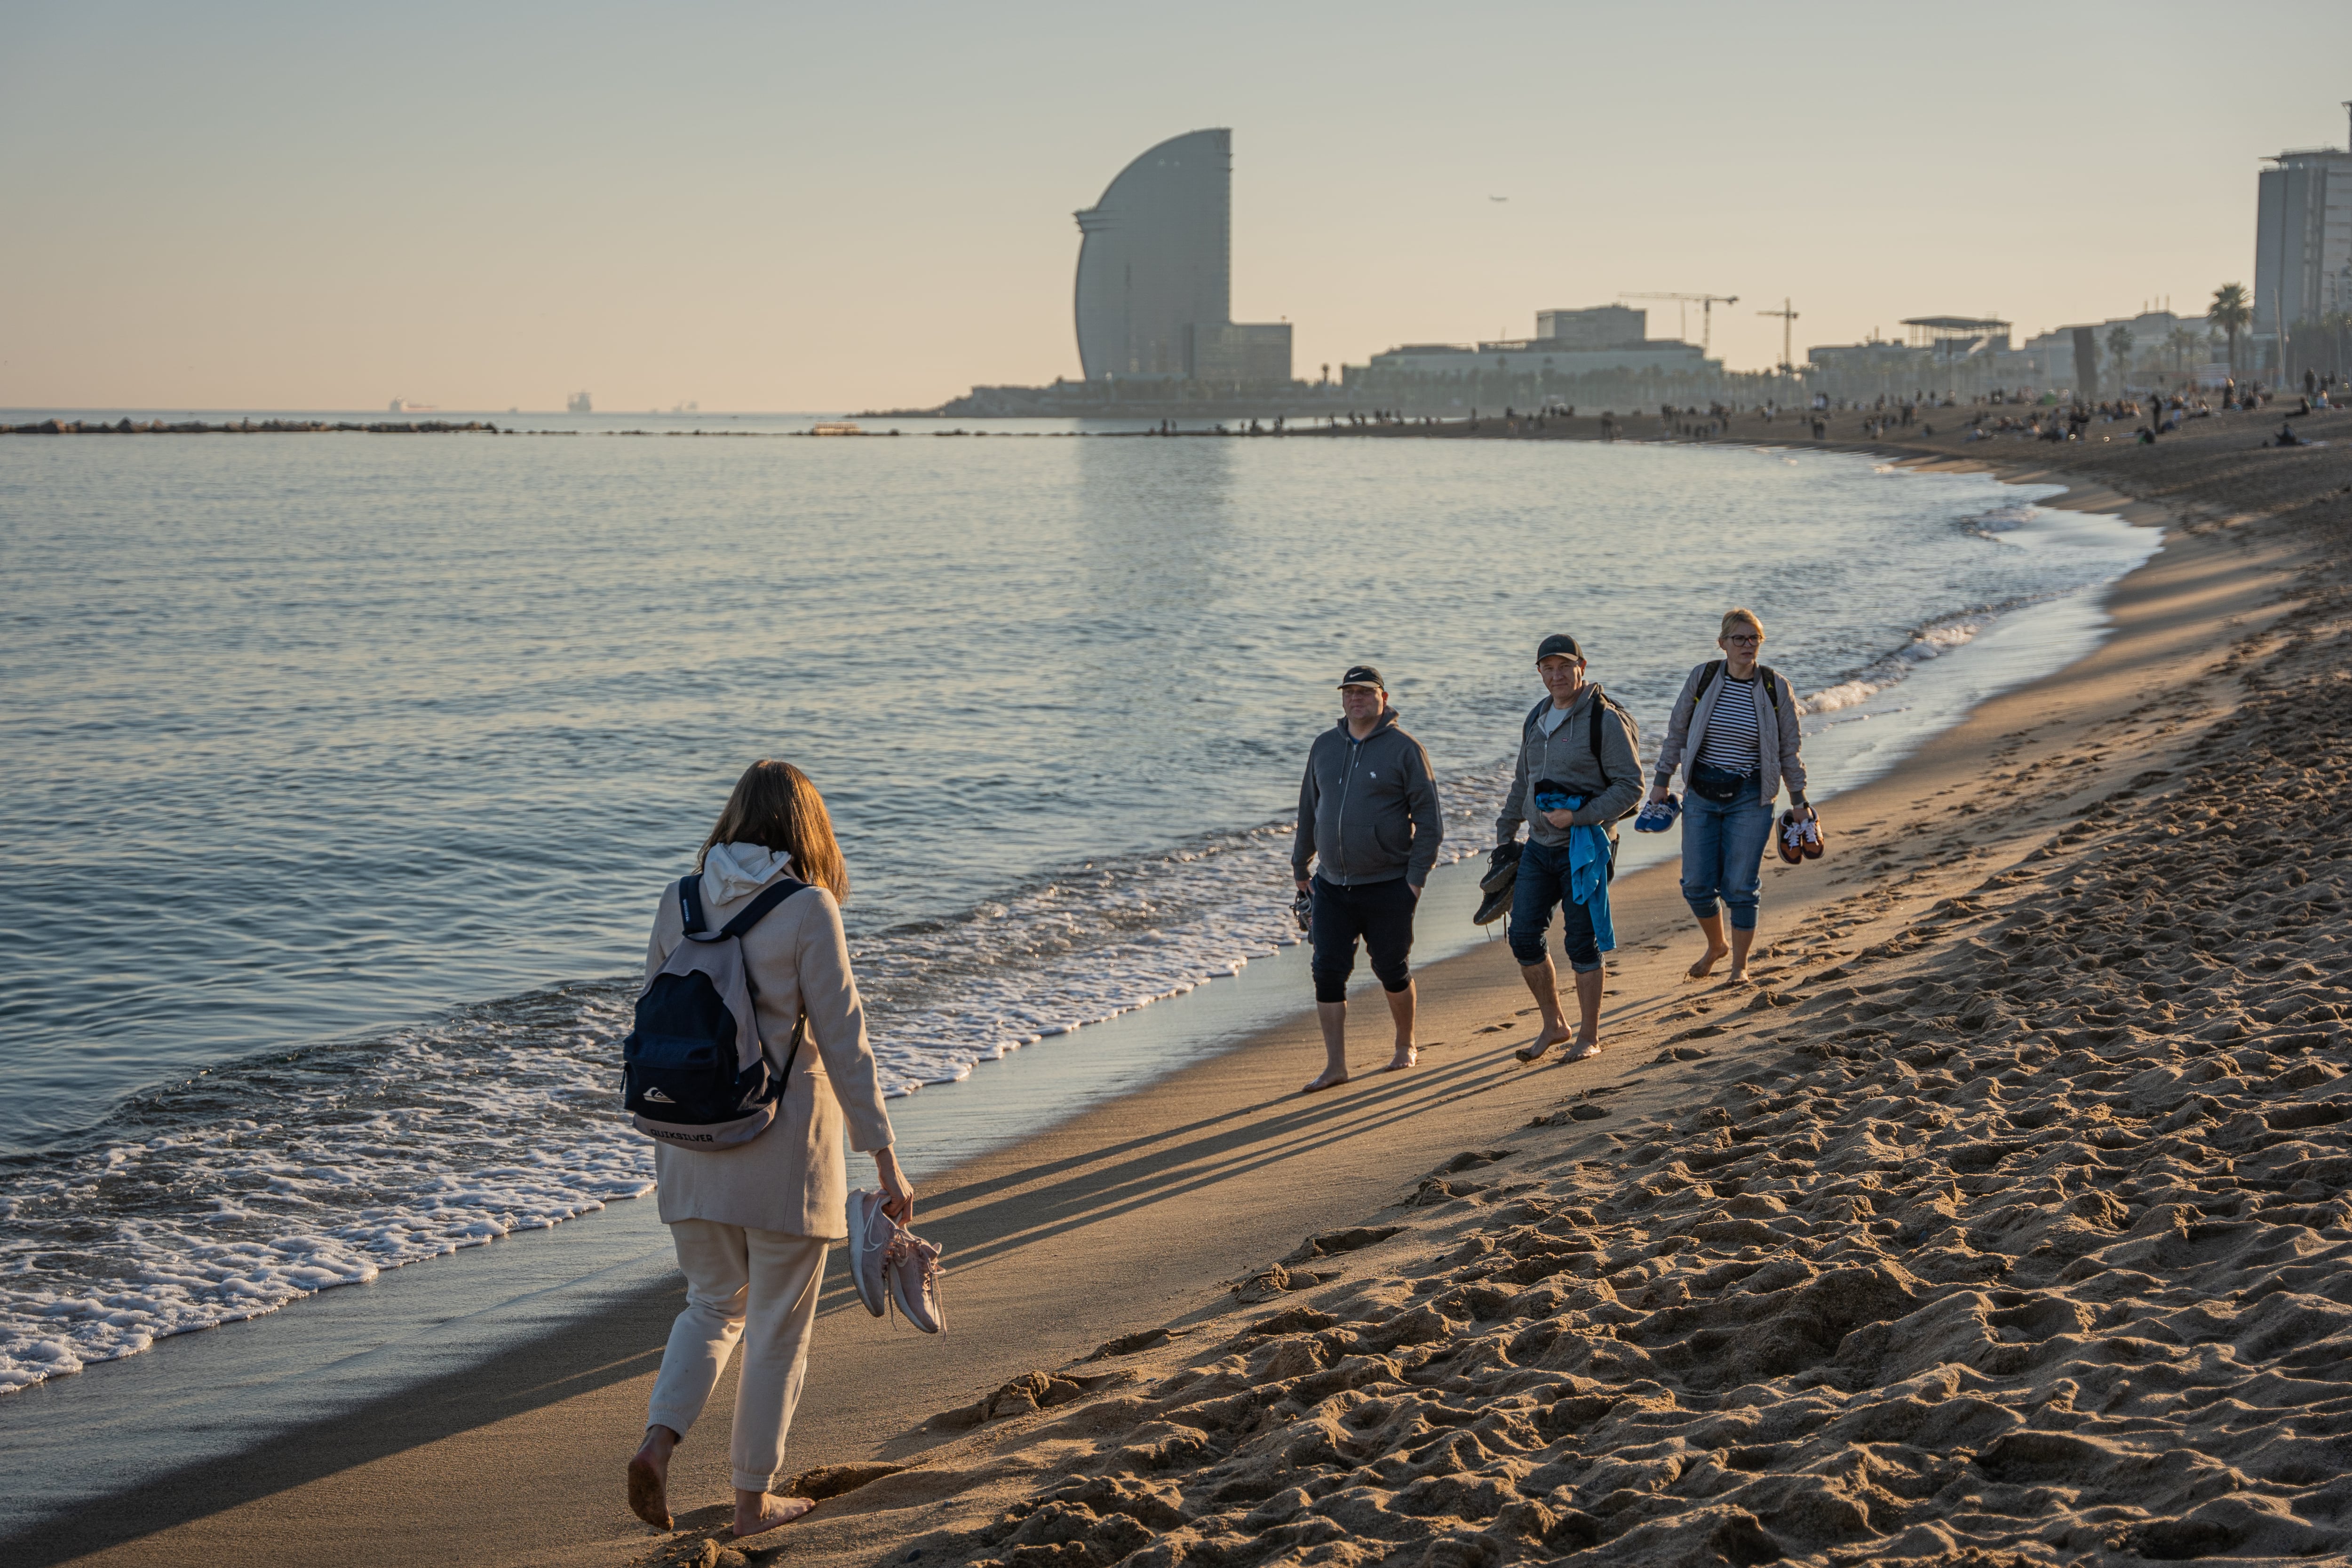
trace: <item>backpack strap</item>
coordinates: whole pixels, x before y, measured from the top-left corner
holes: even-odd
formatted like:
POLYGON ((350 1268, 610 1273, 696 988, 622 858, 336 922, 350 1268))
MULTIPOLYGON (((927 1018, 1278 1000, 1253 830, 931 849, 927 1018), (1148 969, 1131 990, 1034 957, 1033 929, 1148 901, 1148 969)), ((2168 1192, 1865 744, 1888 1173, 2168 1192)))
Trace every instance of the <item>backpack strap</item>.
POLYGON ((1768 700, 1775 714, 1780 712, 1780 705, 1778 696, 1779 674, 1771 667, 1759 664, 1759 670, 1763 679, 1768 700))
MULTIPOLYGON (((1609 788, 1612 782, 1608 776, 1603 758, 1601 722, 1604 714, 1613 713, 1622 716, 1624 712, 1604 693, 1596 693, 1599 699, 1595 710, 1587 726, 1594 768, 1603 780, 1603 789, 1609 788)), ((1636 773, 1638 778, 1638 747, 1636 747, 1637 764, 1636 773)))
POLYGON ((783 901, 806 889, 811 885, 786 875, 762 889, 748 905, 717 933, 708 933, 698 894, 699 872, 680 879, 677 890, 683 921, 683 936, 691 940, 709 942, 741 937, 783 901))
POLYGON ((786 875, 763 888, 749 905, 726 925, 719 934, 721 938, 743 936, 767 915, 790 897, 807 890, 810 885, 786 875))
POLYGON ((1534 704, 1523 721, 1523 741, 1533 737, 1538 721, 1545 710, 1553 706, 1549 695, 1534 704))
POLYGON ((1727 661, 1718 659, 1707 663, 1703 666, 1698 683, 1693 693, 1694 705, 1704 695, 1709 686, 1725 667, 1727 661))

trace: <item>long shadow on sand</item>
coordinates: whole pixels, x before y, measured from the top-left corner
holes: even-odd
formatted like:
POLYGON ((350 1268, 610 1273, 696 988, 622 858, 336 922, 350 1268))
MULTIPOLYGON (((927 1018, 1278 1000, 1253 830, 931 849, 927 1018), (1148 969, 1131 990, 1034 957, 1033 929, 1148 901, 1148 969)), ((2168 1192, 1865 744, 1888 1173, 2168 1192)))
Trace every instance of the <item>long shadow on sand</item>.
MULTIPOLYGON (((205 1461, 77 1508, 70 1518, 13 1521, 0 1537, 0 1554, 16 1568, 48 1568, 654 1371, 680 1297, 674 1280, 614 1299, 594 1316, 501 1351, 486 1361, 278 1436, 241 1453, 205 1461)), ((1166 1198, 1316 1154, 1339 1142, 1382 1132, 1527 1071, 1482 1052, 1406 1074, 1370 1076, 1326 1095, 1259 1102, 1061 1159, 927 1192, 933 1214, 920 1227, 948 1248, 954 1272, 1003 1264, 1034 1244, 1086 1226, 1134 1215, 1166 1198)), ((856 1311, 851 1288, 836 1270, 820 1311, 856 1311)))

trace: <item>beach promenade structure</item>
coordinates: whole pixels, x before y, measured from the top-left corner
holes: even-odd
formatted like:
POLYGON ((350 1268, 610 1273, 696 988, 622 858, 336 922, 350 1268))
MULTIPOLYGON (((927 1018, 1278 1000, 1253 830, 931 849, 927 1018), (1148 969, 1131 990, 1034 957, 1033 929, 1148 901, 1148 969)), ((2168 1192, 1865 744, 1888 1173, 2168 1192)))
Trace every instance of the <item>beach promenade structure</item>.
POLYGON ((1288 324, 1239 324, 1231 319, 1231 130, 1209 128, 1172 138, 1142 152, 1115 177, 1094 205, 1075 214, 1083 237, 1076 280, 1076 327, 1084 377, 1089 382, 1126 380, 1197 381, 1224 386, 1289 382, 1291 374, 1291 329, 1288 324))
POLYGON ((2281 302, 2284 298, 2291 377, 2310 362, 2328 367, 2321 340, 2335 335, 2328 319, 2352 311, 2352 150, 2317 148, 2281 152, 2260 174, 2252 341, 2260 364, 2276 372, 2279 362, 2281 302), (2300 334, 2310 340, 2302 347, 2294 342, 2300 334))

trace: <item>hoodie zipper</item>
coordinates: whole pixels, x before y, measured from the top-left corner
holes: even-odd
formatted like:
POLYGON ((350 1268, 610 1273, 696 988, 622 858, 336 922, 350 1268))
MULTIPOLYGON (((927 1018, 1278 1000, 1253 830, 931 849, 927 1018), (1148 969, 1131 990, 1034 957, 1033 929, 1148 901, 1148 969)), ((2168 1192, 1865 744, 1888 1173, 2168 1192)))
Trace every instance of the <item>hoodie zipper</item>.
MULTIPOLYGON (((1338 824, 1341 852, 1344 859, 1345 845, 1344 839, 1347 806, 1351 789, 1354 772, 1364 741, 1357 739, 1349 734, 1350 754, 1347 768, 1343 778, 1338 824)), ((1339 885, 1349 885, 1347 875, 1343 871, 1339 885)))
MULTIPOLYGON (((1338 825, 1341 853, 1344 859, 1345 842, 1346 809, 1357 764, 1364 746, 1382 733, 1387 727, 1385 723, 1376 721, 1375 728, 1360 741, 1349 731, 1350 754, 1347 770, 1343 777, 1338 825)), ((1349 886, 1348 875, 1343 872, 1338 885, 1349 886)), ((1341 728, 1347 728, 1343 719, 1341 728)))

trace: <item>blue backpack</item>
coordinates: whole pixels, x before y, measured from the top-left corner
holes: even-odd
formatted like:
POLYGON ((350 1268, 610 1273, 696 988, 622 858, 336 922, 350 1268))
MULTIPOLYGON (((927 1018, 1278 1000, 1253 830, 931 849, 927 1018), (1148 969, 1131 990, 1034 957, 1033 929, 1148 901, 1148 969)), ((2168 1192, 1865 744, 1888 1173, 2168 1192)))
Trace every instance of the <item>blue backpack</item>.
POLYGON ((624 1043, 623 1101, 637 1130, 672 1147, 709 1151, 736 1146, 754 1139, 772 1124, 805 1030, 805 1015, 796 1020, 782 1071, 773 1071, 760 1040, 752 988, 740 941, 764 915, 809 885, 786 875, 762 889, 751 904, 717 933, 707 931, 698 896, 699 872, 676 884, 685 936, 647 984, 635 1005, 635 1027, 624 1043))

